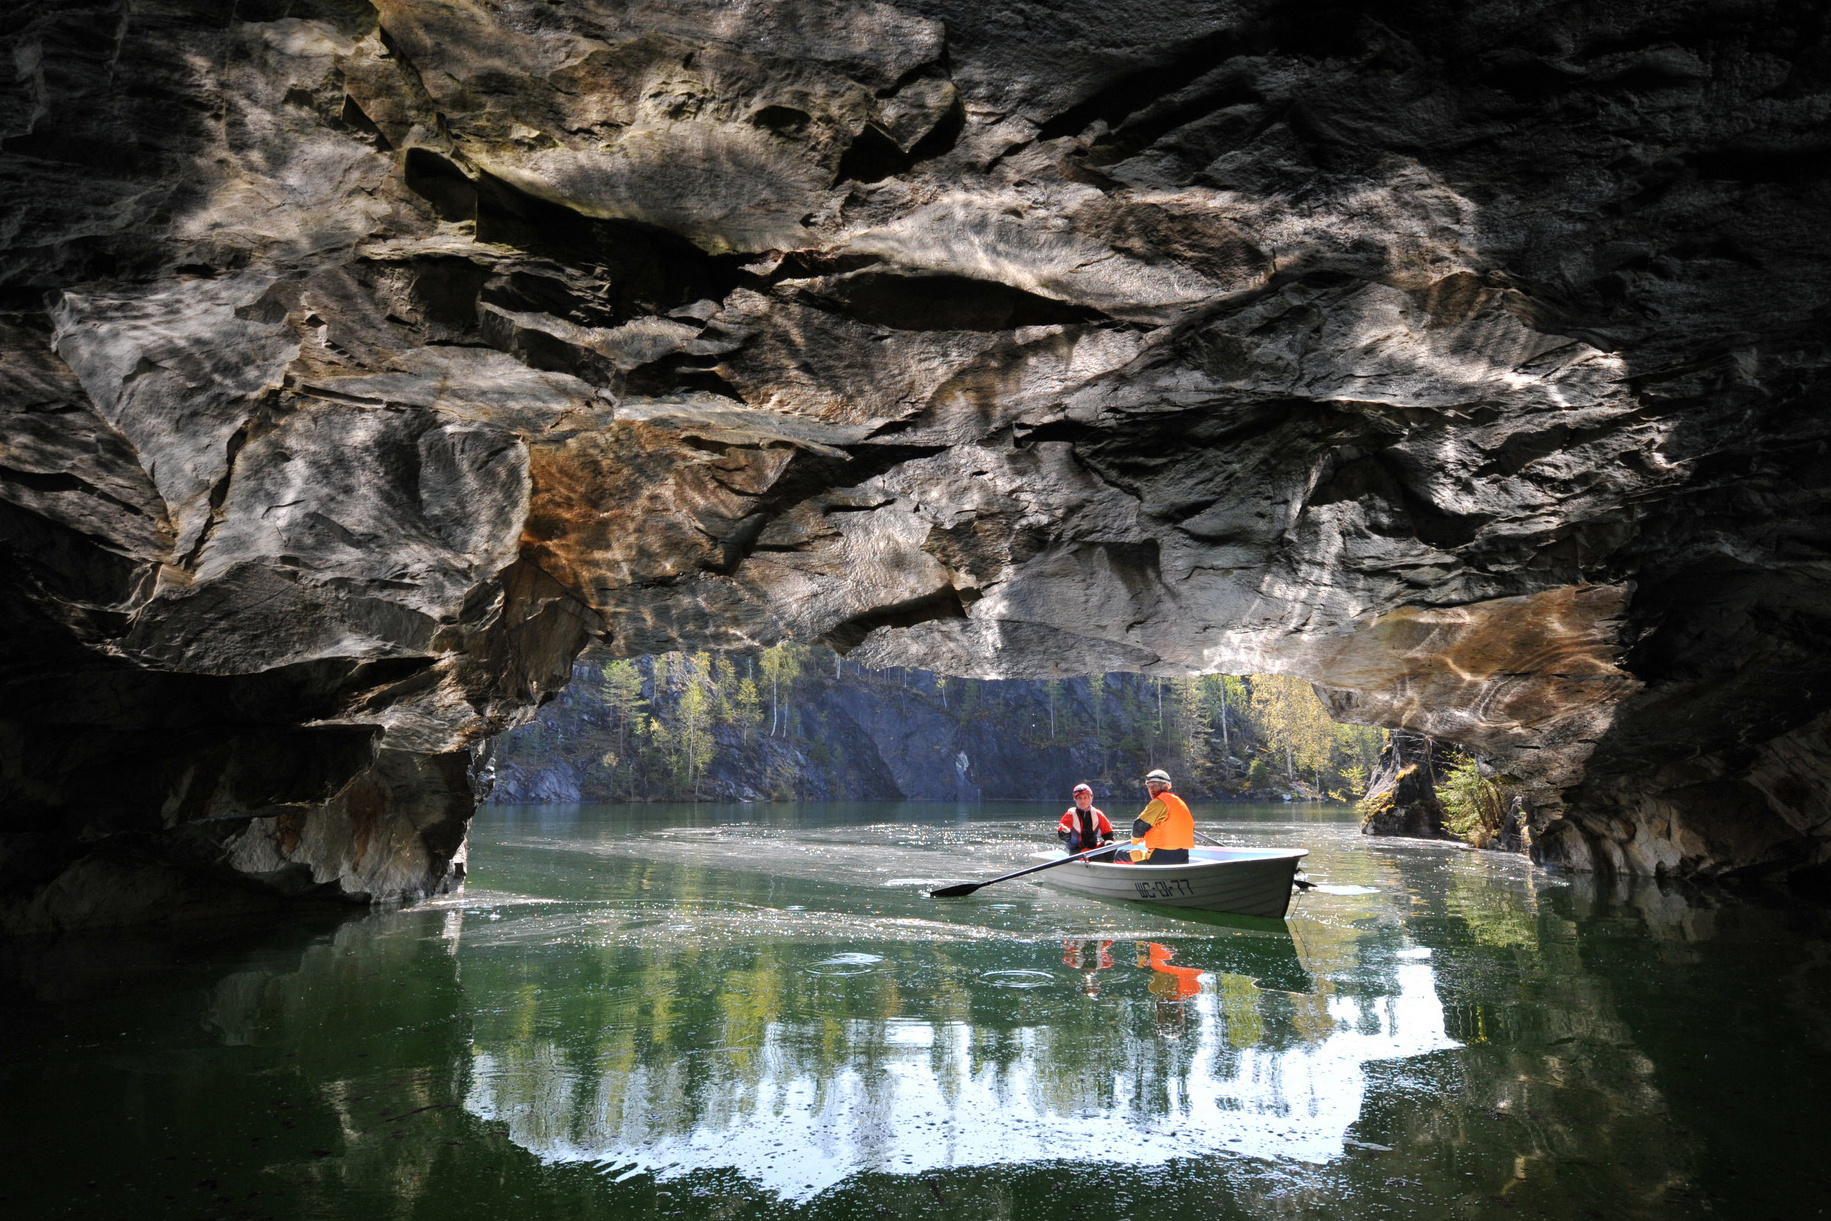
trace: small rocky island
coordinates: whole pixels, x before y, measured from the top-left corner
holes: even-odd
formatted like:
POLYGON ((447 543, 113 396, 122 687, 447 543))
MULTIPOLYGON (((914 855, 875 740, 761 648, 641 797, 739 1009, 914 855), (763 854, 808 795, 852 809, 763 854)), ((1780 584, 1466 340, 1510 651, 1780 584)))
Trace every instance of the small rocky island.
POLYGON ((1485 3, 1331 10, 1291 2, 1118 4, 842 0, 434 3, 346 0, 95 7, 29 0, 0 23, 11 73, 0 106, 0 497, 7 579, 0 587, 0 932, 210 917, 291 896, 421 897, 461 882, 487 744, 557 696, 588 645, 610 659, 821 644, 858 663, 983 679, 1276 674, 1309 682, 1336 718, 1456 744, 1518 793, 1517 840, 1542 866, 1651 875, 1818 877, 1831 857, 1831 590, 1827 590, 1831 44, 1814 5, 1485 3))

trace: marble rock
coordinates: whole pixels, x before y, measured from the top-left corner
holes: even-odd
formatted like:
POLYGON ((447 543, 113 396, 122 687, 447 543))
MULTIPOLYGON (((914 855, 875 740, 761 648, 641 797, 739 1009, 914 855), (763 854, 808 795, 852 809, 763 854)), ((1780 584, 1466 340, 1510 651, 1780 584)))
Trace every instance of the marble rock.
POLYGON ((1776 0, 1327 8, 1276 0, 1153 6, 857 0, 308 0, 140 5, 23 0, 0 27, 0 486, 0 927, 43 929, 200 910, 211 885, 231 910, 253 887, 370 900, 421 896, 459 881, 475 750, 550 699, 587 643, 623 653, 824 640, 862 660, 979 675, 1281 671, 1314 681, 1335 712, 1475 749, 1530 796, 1527 835, 1544 864, 1679 874, 1816 870, 1827 864, 1827 548, 1831 42, 1814 10, 1776 0), (95 879, 145 867, 182 879, 169 902, 97 903, 95 879))

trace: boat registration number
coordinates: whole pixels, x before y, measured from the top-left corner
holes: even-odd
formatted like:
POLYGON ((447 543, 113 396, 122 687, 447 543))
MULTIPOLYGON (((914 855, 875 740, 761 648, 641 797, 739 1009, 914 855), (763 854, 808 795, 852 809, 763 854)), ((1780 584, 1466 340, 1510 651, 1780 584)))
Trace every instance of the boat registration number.
POLYGON ((1180 897, 1194 897, 1194 890, 1189 879, 1177 879, 1165 881, 1139 881, 1134 883, 1139 899, 1158 899, 1180 897))

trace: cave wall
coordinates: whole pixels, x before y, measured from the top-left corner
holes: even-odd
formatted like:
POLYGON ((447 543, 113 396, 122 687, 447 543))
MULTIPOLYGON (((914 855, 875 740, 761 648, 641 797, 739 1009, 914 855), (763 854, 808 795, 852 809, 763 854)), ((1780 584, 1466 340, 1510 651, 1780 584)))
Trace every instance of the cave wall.
POLYGON ((1533 792, 1533 852, 1548 864, 1689 873, 1815 867, 1826 861, 1826 445, 1825 377, 1831 49, 1823 6, 1779 0, 1651 5, 1168 3, 1154 6, 674 0, 22 2, 0 19, 13 77, 0 81, 0 620, 0 925, 94 923, 79 873, 116 858, 200 885, 248 881, 366 900, 428 894, 460 879, 470 752, 553 696, 588 642, 622 653, 822 640, 868 661, 992 677, 1108 672, 1292 672, 1315 682, 1336 713, 1474 747, 1533 792))

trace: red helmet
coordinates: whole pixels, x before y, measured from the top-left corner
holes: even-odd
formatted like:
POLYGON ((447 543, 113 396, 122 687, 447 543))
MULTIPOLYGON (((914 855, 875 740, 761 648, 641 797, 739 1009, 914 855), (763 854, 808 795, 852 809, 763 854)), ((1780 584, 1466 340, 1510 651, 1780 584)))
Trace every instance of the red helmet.
POLYGON ((1077 794, 1084 791, 1092 794, 1091 786, 1085 783, 1080 783, 1073 787, 1072 793, 1077 794))

